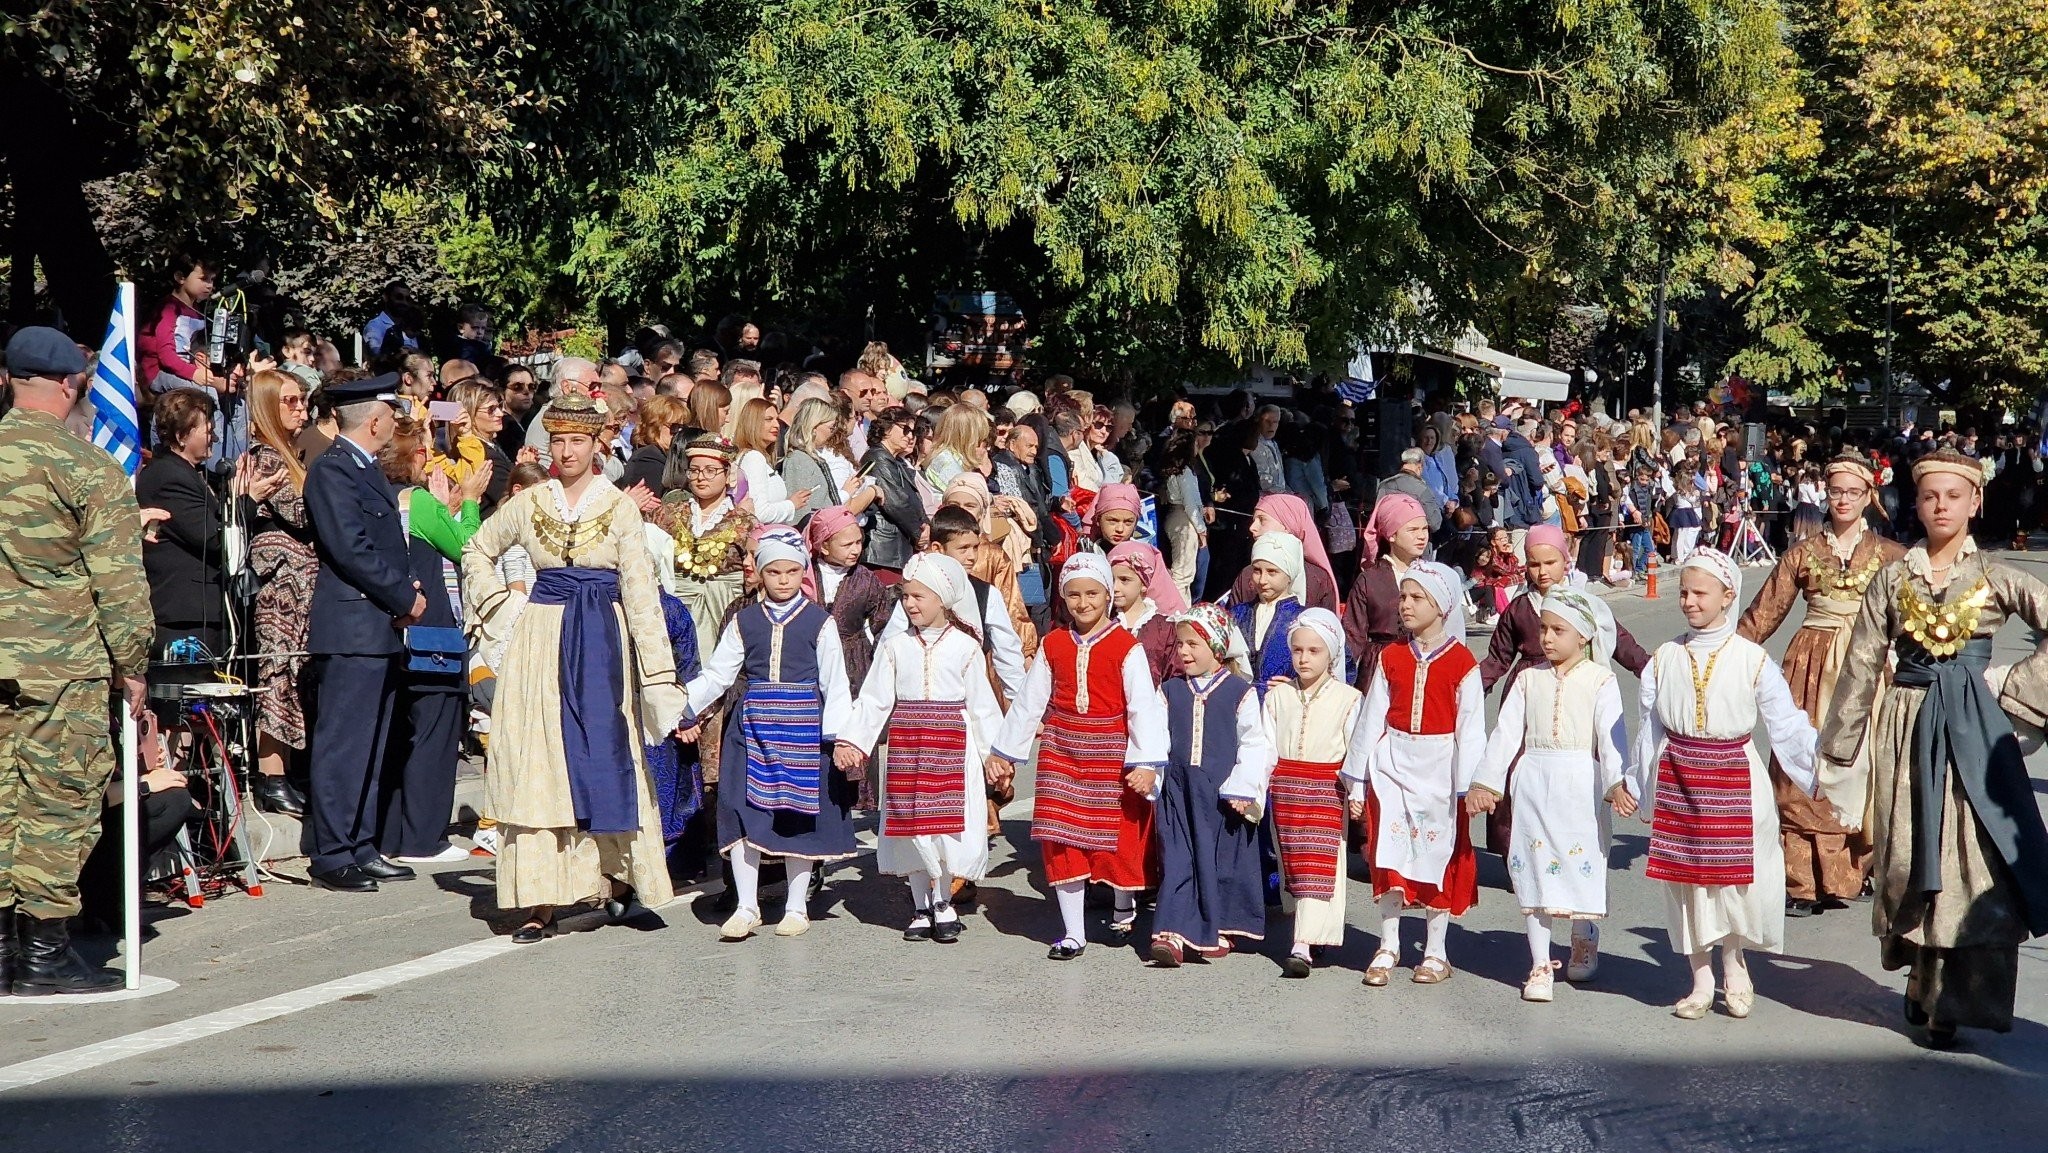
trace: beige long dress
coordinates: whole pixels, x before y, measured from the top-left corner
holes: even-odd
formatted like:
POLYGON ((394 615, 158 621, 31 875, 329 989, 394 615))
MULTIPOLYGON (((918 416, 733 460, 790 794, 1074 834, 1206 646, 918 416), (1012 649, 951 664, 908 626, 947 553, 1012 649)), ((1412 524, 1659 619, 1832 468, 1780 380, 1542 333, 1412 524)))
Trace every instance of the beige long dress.
POLYGON ((648 734, 672 730, 684 710, 641 517, 634 504, 601 476, 592 480, 577 508, 567 506, 559 480, 530 488, 505 502, 463 549, 463 573, 477 628, 511 600, 495 561, 514 544, 525 548, 537 572, 568 566, 619 572, 619 604, 614 610, 622 636, 627 691, 620 707, 632 736, 628 743, 637 764, 639 830, 631 834, 592 834, 577 828, 562 732, 560 675, 562 606, 527 603, 513 625, 499 677, 488 760, 487 804, 500 829, 501 845, 497 858, 497 900, 502 909, 571 904, 605 896, 609 877, 633 886, 643 903, 654 908, 673 899, 660 830, 660 815, 641 750, 648 734))
MULTIPOLYGON (((1910 885, 1914 842, 1913 795, 1915 726, 1927 689, 1884 681, 1887 651, 1912 644, 1900 600, 1908 588, 1919 601, 1946 608, 1977 602, 1970 639, 1994 638, 2009 618, 2019 618, 2038 631, 2048 631, 2048 585, 1979 552, 1971 541, 1939 593, 1932 587, 1924 544, 1874 577, 1864 597, 1821 743, 1820 784, 1845 827, 1866 829, 1873 844, 1873 925, 1886 969, 1909 969, 1908 995, 1936 1021, 2003 1031, 2011 1027, 2020 945, 2029 936, 2015 879, 1977 816, 1958 773, 1950 772, 1941 807, 1940 892, 1913 892, 1910 885)), ((2048 716, 2048 654, 2039 652, 2006 670, 1993 669, 1986 675, 2007 715, 2039 727, 2048 716)))

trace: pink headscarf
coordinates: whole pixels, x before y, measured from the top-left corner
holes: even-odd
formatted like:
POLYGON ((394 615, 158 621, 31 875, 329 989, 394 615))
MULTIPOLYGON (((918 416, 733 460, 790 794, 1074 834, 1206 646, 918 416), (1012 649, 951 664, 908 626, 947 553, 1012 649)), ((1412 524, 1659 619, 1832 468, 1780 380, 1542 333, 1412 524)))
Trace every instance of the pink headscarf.
POLYGON ((1525 541, 1524 556, 1527 550, 1539 546, 1550 546, 1569 561, 1570 557, 1566 535, 1560 527, 1547 524, 1540 524, 1529 528, 1525 541))
POLYGON ((1135 517, 1142 516, 1142 497, 1135 485, 1127 483, 1116 483, 1103 486, 1096 495, 1087 519, 1087 528, 1092 532, 1096 521, 1104 512, 1121 510, 1129 512, 1135 517))
POLYGON ((1317 529, 1310 508, 1303 499, 1292 494, 1280 493, 1263 496, 1257 503, 1257 509, 1265 512, 1288 532, 1302 542, 1305 563, 1320 570, 1330 581, 1332 591, 1338 587, 1321 534, 1317 529))
MULTIPOLYGON (((846 528, 857 524, 857 517, 843 505, 835 505, 820 510, 813 514, 804 529, 805 539, 814 557, 823 544, 846 528)), ((806 565, 802 588, 804 595, 816 601, 819 595, 815 565, 806 565)))
POLYGON ((1170 615, 1184 612, 1188 607, 1177 586, 1172 580, 1162 555, 1157 548, 1149 544, 1133 540, 1114 546, 1107 555, 1112 566, 1123 565, 1132 569, 1144 583, 1146 596, 1151 599, 1159 612, 1170 615))
POLYGON ((1393 493, 1381 498, 1376 504, 1370 518, 1361 532, 1362 556, 1364 563, 1370 565, 1377 560, 1382 542, 1389 539, 1402 528, 1418 519, 1426 519, 1427 514, 1420 502, 1413 497, 1400 493, 1393 493))

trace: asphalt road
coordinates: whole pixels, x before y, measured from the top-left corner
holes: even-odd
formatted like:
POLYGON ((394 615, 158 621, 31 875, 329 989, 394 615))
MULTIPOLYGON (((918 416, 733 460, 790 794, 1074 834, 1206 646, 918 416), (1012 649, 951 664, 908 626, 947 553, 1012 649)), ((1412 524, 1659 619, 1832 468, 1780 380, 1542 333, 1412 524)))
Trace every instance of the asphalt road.
MULTIPOLYGON (((147 967, 179 987, 152 998, 98 1005, 0 999, 0 1150, 310 1149, 325 1153, 474 1150, 1129 1150, 1434 1148, 1448 1150, 2043 1149, 2037 1118, 2048 1084, 2048 974, 2039 945, 2023 948, 2018 1026, 2006 1036, 1966 1032, 1955 1052, 1922 1050, 1899 1016, 1902 977, 1881 971, 1863 905, 1788 924, 1788 956, 1751 959, 1760 998, 1752 1018, 1678 1022, 1665 1009, 1688 985, 1683 962, 1668 950, 1661 893, 1643 875, 1646 826, 1620 822, 1600 978, 1541 1007, 1517 999, 1528 958, 1500 863, 1482 856, 1482 904, 1451 931, 1453 981, 1367 990, 1357 980, 1375 941, 1360 927, 1309 981, 1279 980, 1285 921, 1264 952, 1163 972, 1102 938, 1072 964, 1042 959, 1058 919, 1036 880, 1025 805, 1017 805, 966 938, 952 948, 899 941, 908 898, 864 856, 834 869, 807 937, 719 944, 706 896, 640 919, 517 949, 492 936, 490 867, 460 864, 367 897, 273 885, 263 899, 232 898, 156 922, 147 967)), ((1618 617, 1648 645, 1680 631, 1674 599, 1614 598, 1618 617)), ((2023 654, 2030 638, 2015 626, 2002 637, 2000 660, 2023 654)), ((1352 882, 1353 925, 1371 920, 1366 886, 1352 882)), ((2048 791, 2048 762, 2035 756, 2037 790, 2048 791)))

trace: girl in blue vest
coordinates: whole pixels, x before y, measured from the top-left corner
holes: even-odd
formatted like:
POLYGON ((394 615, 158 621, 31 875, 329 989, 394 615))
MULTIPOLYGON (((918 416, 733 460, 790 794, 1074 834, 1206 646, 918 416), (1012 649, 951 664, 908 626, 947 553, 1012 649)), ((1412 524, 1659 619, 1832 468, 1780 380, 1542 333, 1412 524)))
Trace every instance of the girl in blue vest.
POLYGON ((1254 600, 1232 606, 1233 623, 1242 634, 1249 649, 1252 680, 1261 701, 1270 683, 1292 676, 1292 656, 1287 636, 1305 604, 1306 584, 1302 541, 1282 532, 1266 532, 1253 543, 1250 569, 1257 595, 1254 600))
POLYGON ((731 861, 738 908, 719 930, 723 940, 744 940, 763 924, 757 897, 762 856, 783 857, 788 869, 788 898, 777 936, 797 936, 809 929, 806 898, 814 865, 855 855, 857 847, 851 811, 857 799, 857 783, 831 763, 834 738, 851 720, 852 706, 838 631, 827 611, 801 593, 810 558, 802 538, 787 527, 769 526, 757 539, 754 558, 764 597, 738 611, 726 626, 702 673, 689 682, 684 739, 695 738, 695 720, 743 676, 743 698, 725 730, 722 763, 736 782, 718 792, 718 842, 731 861))

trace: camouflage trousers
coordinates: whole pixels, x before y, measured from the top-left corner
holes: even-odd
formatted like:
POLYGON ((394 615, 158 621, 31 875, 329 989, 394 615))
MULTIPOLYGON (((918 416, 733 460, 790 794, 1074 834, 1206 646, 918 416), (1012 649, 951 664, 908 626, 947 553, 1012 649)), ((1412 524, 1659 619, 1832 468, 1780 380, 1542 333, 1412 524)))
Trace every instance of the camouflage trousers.
POLYGON ((13 697, 0 696, 0 909, 14 904, 30 916, 47 920, 79 914, 78 874, 100 831, 105 789, 119 762, 111 729, 112 701, 110 681, 96 680, 20 688, 13 697))

